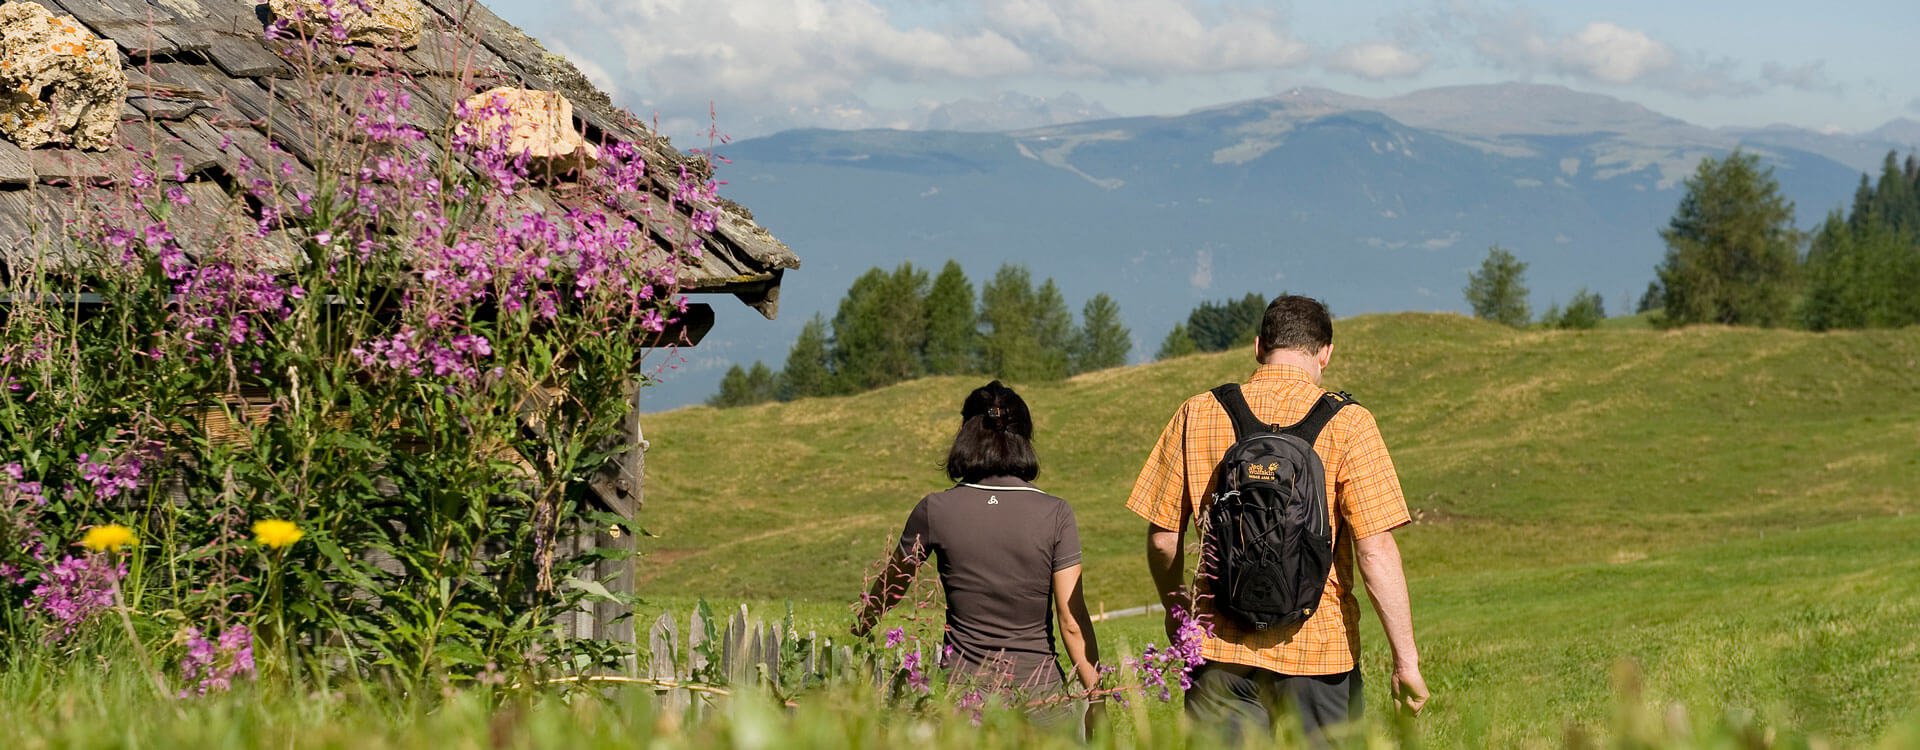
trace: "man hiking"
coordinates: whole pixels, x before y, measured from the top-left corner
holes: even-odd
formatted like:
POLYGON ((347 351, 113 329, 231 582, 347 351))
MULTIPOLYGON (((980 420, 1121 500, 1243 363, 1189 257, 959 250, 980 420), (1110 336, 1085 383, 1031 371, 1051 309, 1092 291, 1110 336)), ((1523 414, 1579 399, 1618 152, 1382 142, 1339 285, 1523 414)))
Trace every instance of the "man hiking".
POLYGON ((1355 557, 1393 651, 1392 694, 1399 709, 1417 713, 1429 697, 1419 666, 1401 557, 1391 531, 1411 521, 1394 468, 1372 414, 1341 394, 1330 395, 1318 385, 1332 355, 1332 320, 1323 302, 1292 294, 1274 299, 1263 315, 1254 349, 1260 365, 1247 383, 1192 396, 1175 413, 1145 462, 1126 506, 1149 522, 1147 558, 1174 638, 1174 608, 1189 605, 1214 629, 1201 646, 1206 663, 1195 670, 1185 709, 1197 726, 1211 727, 1233 741, 1271 736, 1282 716, 1293 712, 1311 743, 1325 744, 1327 729, 1357 719, 1362 710, 1358 606, 1352 590, 1355 557), (1203 562, 1192 599, 1187 597, 1183 540, 1190 521, 1203 528, 1203 562), (1264 459, 1223 461, 1230 449, 1243 458, 1248 446, 1264 459), (1264 510, 1284 507, 1326 511, 1289 515, 1264 510), (1230 587, 1217 584, 1218 573, 1235 578, 1230 587), (1294 604, 1261 605, 1292 595, 1294 604), (1247 502, 1254 497, 1276 497, 1273 502, 1247 502), (1316 537, 1321 551, 1307 553, 1316 537))

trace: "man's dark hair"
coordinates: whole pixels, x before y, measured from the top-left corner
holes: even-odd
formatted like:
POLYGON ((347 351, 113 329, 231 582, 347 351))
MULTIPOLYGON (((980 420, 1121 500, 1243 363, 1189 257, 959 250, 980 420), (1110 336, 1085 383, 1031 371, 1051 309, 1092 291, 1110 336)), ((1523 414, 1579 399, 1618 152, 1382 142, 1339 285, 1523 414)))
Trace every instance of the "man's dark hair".
POLYGON ((1288 349, 1313 354, 1330 345, 1334 336, 1331 315, 1326 305, 1317 299, 1296 295, 1284 295, 1273 300, 1266 308, 1260 326, 1261 354, 1278 349, 1288 349))
POLYGON ((963 405, 962 414, 963 422, 957 433, 945 465, 949 477, 957 482, 976 482, 993 476, 1010 476, 1029 481, 1037 477, 1039 470, 1037 457, 1032 444, 1033 425, 1027 405, 1017 393, 996 380, 970 393, 963 405))

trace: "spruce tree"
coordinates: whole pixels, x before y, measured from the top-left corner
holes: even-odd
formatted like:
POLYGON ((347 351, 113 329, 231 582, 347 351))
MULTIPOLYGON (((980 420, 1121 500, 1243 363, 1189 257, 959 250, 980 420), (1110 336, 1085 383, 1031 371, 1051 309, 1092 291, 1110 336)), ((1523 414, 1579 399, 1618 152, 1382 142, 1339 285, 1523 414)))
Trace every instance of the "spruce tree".
POLYGON ((721 409, 763 403, 774 398, 776 375, 762 363, 757 361, 750 369, 733 364, 723 376, 718 393, 708 399, 707 404, 721 409))
POLYGON ((1036 301, 1029 271, 1024 266, 1007 264, 1001 266, 990 281, 981 288, 979 321, 982 340, 982 365, 987 374, 1007 379, 1018 380, 1040 368, 1039 343, 1034 331, 1036 301))
POLYGON ((1909 233, 1895 231, 1889 222, 1871 218, 1856 232, 1834 212, 1815 233, 1805 264, 1805 288, 1797 313, 1798 323, 1813 330, 1840 328, 1893 327, 1920 323, 1920 302, 1912 291, 1920 281, 1920 248, 1909 233))
POLYGON ((1197 353, 1200 349, 1191 336, 1187 324, 1183 322, 1176 324, 1163 341, 1156 354, 1156 360, 1165 360, 1197 353))
POLYGON ((1650 281, 1635 307, 1635 313, 1641 313, 1658 312, 1664 308, 1664 298, 1658 281, 1650 281))
POLYGON ((1235 347, 1251 345, 1258 334, 1258 329, 1268 301, 1259 294, 1251 292, 1238 299, 1203 303, 1191 311, 1187 323, 1187 331, 1201 351, 1223 351, 1235 347))
POLYGON ((1471 273, 1464 294, 1476 317, 1515 327, 1527 326, 1532 316, 1524 277, 1528 264, 1520 261, 1508 251, 1494 244, 1478 270, 1471 273))
POLYGON ((974 288, 957 261, 949 260, 935 279, 927 298, 927 330, 924 356, 928 373, 936 375, 951 375, 973 373, 979 370, 980 335, 976 313, 974 288))
POLYGON ((926 371, 922 358, 927 330, 926 299, 928 291, 927 273, 903 262, 891 274, 875 267, 856 280, 842 300, 832 323, 833 335, 834 372, 841 386, 854 391, 867 390, 920 376, 926 371))
POLYGON ((1076 373, 1094 371, 1124 365, 1131 350, 1130 331, 1121 323, 1119 306, 1108 294, 1100 293, 1091 298, 1083 307, 1081 327, 1076 335, 1076 345, 1071 369, 1076 373))
POLYGON ((745 384, 748 404, 756 404, 776 400, 778 375, 769 368, 763 362, 757 361, 747 371, 745 384))
POLYGON ((1793 204, 1784 198, 1770 168, 1762 169, 1757 156, 1737 149, 1724 159, 1705 158, 1685 185, 1687 189, 1668 227, 1660 232, 1669 249, 1658 270, 1666 305, 1662 323, 1669 325, 1704 323, 1770 326, 1785 322, 1790 314, 1792 277, 1797 265, 1799 234, 1793 225, 1793 204))
POLYGON ((1862 173, 1855 193, 1851 210, 1848 216, 1849 227, 1856 232, 1864 228, 1866 224, 1874 215, 1874 192, 1870 178, 1866 173, 1862 173))
POLYGON ((717 392, 707 400, 707 405, 718 408, 729 408, 747 404, 749 389, 746 370, 738 364, 733 364, 724 374, 717 392))
POLYGON ((1559 311, 1557 318, 1553 323, 1553 327, 1565 329, 1593 329, 1606 317, 1603 300, 1600 295, 1583 287, 1574 295, 1565 308, 1559 311))
POLYGON ((1048 277, 1041 285, 1034 296, 1033 332, 1036 342, 1038 354, 1033 371, 1009 377, 1025 380, 1058 380, 1068 377, 1075 341, 1075 328, 1072 314, 1054 280, 1048 277))
POLYGON ((831 353, 827 337, 827 325, 823 316, 816 314, 804 327, 790 351, 780 378, 779 399, 785 401, 834 394, 835 390, 831 368, 831 353))
POLYGON ((1875 215, 1895 232, 1920 230, 1920 204, 1916 203, 1913 184, 1899 164, 1896 153, 1889 151, 1884 160, 1881 175, 1875 189, 1872 203, 1875 215))

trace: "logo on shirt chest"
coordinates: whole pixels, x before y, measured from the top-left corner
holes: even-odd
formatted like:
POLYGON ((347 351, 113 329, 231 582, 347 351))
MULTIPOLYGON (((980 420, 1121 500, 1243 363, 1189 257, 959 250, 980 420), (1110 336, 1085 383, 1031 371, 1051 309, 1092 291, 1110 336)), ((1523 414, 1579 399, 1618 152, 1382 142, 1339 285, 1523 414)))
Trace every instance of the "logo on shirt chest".
POLYGON ((997 497, 990 495, 989 499, 987 504, 992 505, 996 505, 1001 504, 997 497))

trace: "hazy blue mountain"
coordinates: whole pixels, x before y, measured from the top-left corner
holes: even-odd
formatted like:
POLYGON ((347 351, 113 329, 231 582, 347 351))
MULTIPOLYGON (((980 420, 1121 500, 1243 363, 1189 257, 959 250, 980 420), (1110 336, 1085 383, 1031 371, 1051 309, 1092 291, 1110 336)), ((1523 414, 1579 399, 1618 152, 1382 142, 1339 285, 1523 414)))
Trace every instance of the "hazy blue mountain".
POLYGON ((1147 357, 1170 326, 1201 300, 1290 290, 1322 296, 1341 314, 1396 310, 1462 310, 1465 276, 1497 242, 1528 262, 1536 309, 1567 300, 1582 285, 1602 294, 1610 311, 1629 307, 1644 289, 1663 250, 1658 234, 1680 198, 1680 185, 1700 159, 1743 145, 1764 155, 1807 225, 1850 198, 1866 156, 1876 166, 1890 144, 1872 135, 1825 140, 1813 131, 1729 131, 1698 127, 1616 99, 1550 86, 1512 84, 1439 89, 1375 100, 1311 88, 1170 117, 1117 118, 1007 132, 799 130, 738 142, 724 149, 726 191, 804 257, 805 266, 785 280, 781 320, 770 323, 724 304, 716 331, 663 386, 649 393, 651 409, 693 402, 710 394, 725 363, 762 359, 776 367, 805 319, 833 307, 852 279, 869 267, 908 260, 935 269, 948 257, 960 259, 977 283, 1008 260, 1058 280, 1072 307, 1101 290, 1115 296, 1136 339, 1135 358, 1147 357))

